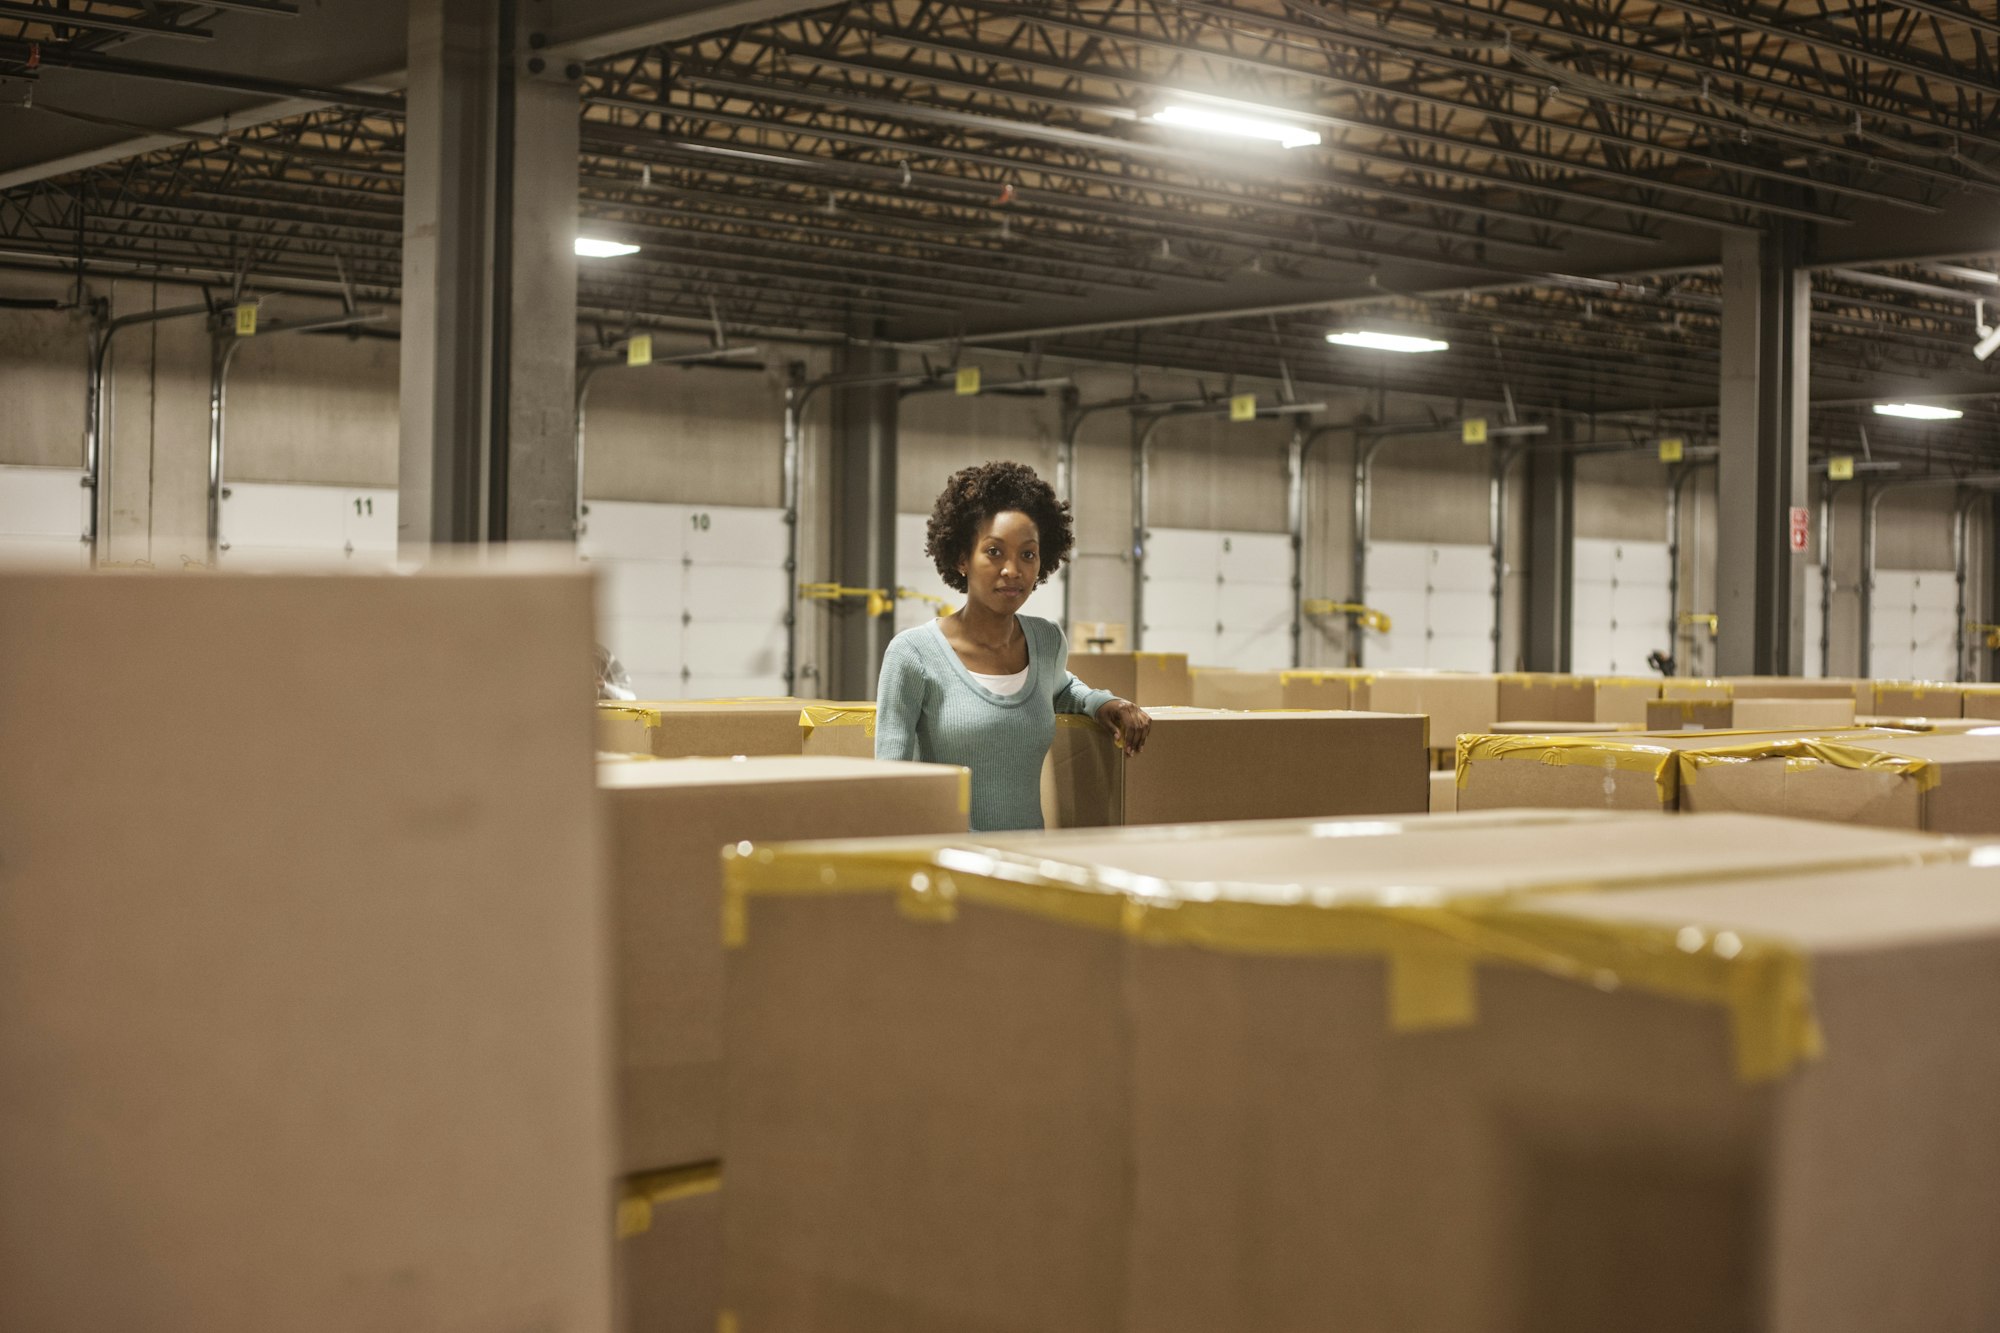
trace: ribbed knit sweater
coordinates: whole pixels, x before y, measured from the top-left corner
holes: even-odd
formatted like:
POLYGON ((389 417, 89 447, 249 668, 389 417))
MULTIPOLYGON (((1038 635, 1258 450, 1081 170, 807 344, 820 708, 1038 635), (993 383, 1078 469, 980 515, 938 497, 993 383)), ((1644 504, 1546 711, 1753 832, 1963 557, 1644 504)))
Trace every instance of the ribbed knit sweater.
POLYGON ((895 636, 885 654, 879 681, 875 757, 963 765, 971 770, 970 828, 984 832, 1042 828, 1039 775, 1053 736, 1057 711, 1092 716, 1114 696, 1108 691, 1091 690, 1067 670, 1067 645, 1059 626, 1047 620, 1019 614, 1029 653, 1029 679, 1014 696, 998 695, 976 682, 935 620, 895 636))

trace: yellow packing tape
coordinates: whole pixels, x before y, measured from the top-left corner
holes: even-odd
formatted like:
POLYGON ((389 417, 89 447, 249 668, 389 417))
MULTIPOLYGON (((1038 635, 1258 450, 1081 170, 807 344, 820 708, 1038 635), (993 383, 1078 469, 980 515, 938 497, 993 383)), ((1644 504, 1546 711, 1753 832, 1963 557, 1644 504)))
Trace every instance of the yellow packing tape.
POLYGON ((1456 786, 1462 789, 1467 785, 1469 765, 1483 761, 1529 761, 1552 766, 1575 766, 1651 774, 1661 803, 1670 804, 1675 799, 1677 774, 1673 762, 1676 751, 1667 747, 1629 741, 1623 742, 1600 736, 1529 736, 1464 734, 1457 739, 1456 786))
MULTIPOLYGON (((893 894, 900 914, 917 921, 949 923, 962 903, 1007 910, 1073 926, 1115 932, 1139 941, 1258 956, 1377 957, 1387 961, 1390 1026, 1400 1031, 1465 1025, 1477 1018, 1475 967, 1482 963, 1510 963, 1608 990, 1621 986, 1722 1006, 1731 1013, 1739 1075, 1747 1081, 1771 1078, 1821 1051, 1811 1012, 1807 961, 1783 943, 1690 925, 1675 928, 1564 917, 1533 911, 1533 898, 1546 893, 1648 888, 1676 883, 1676 875, 1651 875, 1607 883, 1552 883, 1497 896, 1454 897, 1439 889, 1433 904, 1401 885, 1395 902, 1357 893, 1337 901, 1271 901, 1271 885, 1249 886, 1264 899, 1228 898, 1228 884, 1211 885, 1203 898, 1163 897, 1152 878, 970 844, 831 853, 808 845, 733 848, 725 853, 725 943, 740 948, 747 940, 747 901, 752 896, 893 894)), ((1967 845, 1942 839, 1915 852, 1796 866, 1744 878, 1778 878, 1816 871, 1855 870, 1960 860, 1967 845)), ((1410 819, 1302 828, 1317 836, 1376 836, 1416 826, 1410 819)))
POLYGON ((874 705, 813 705, 803 708, 800 715, 800 727, 808 735, 818 727, 863 726, 871 737, 876 733, 877 709, 874 705))
POLYGON ((1573 688, 1594 688, 1596 681, 1590 677, 1551 673, 1522 672, 1518 673, 1501 673, 1496 677, 1500 682, 1513 684, 1558 686, 1573 688))
POLYGON ((662 723, 662 715, 660 710, 625 705, 598 703, 600 714, 607 714, 615 718, 641 722, 647 729, 658 729, 662 723))
POLYGON ((718 1160, 629 1176, 621 1182, 616 1217, 616 1237, 623 1240, 650 1230, 654 1208, 677 1200, 715 1192, 721 1188, 722 1165, 718 1160))
POLYGON ((1821 763, 1843 769, 1883 774, 1916 782, 1918 792, 1927 792, 1937 786, 1942 776, 1939 766, 1931 760, 1883 749, 1817 738, 1778 740, 1735 746, 1683 751, 1679 756, 1680 781, 1692 785, 1701 769, 1711 766, 1784 759, 1787 771, 1804 771, 1821 763))

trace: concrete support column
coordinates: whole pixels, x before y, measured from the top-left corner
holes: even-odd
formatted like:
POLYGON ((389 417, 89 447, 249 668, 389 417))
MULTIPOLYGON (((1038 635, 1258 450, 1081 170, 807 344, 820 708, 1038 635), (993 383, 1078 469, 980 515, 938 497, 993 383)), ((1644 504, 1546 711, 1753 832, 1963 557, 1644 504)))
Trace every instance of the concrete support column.
POLYGON ((530 36, 547 25, 545 0, 412 0, 410 15, 405 181, 401 370, 400 545, 415 554, 433 543, 574 536, 575 225, 578 133, 574 70, 548 68, 530 49, 530 36))
MULTIPOLYGON (((833 578, 849 587, 895 589, 896 556, 898 387, 892 382, 899 363, 894 349, 851 346, 836 356, 834 375, 847 379, 883 382, 838 384, 832 388, 830 484, 833 578)), ((894 616, 870 616, 864 598, 847 598, 831 604, 831 646, 826 688, 835 699, 874 698, 882 655, 894 631, 894 616)))
MULTIPOLYGON (((1524 666, 1529 671, 1567 671, 1570 659, 1570 594, 1573 572, 1574 457, 1565 449, 1532 448, 1526 459, 1528 576, 1526 580, 1524 666)), ((1563 430, 1566 441, 1570 426, 1565 420, 1563 430)))
POLYGON ((1803 265, 1801 228, 1790 224, 1761 234, 1732 234, 1724 237, 1720 399, 1719 507, 1717 587, 1717 670, 1723 674, 1791 674, 1805 670, 1803 596, 1804 566, 1813 545, 1795 552, 1790 539, 1792 510, 1807 508, 1807 448, 1810 306, 1810 277, 1803 265))
MULTIPOLYGON (((496 363, 507 366, 506 469, 496 496, 504 500, 504 538, 517 541, 575 541, 578 497, 576 413, 578 180, 580 111, 577 81, 570 70, 543 66, 531 49, 517 59, 514 100, 509 259, 510 305, 504 358, 496 338, 496 363)), ((547 8, 546 0, 527 0, 521 6, 522 30, 531 36, 544 28, 528 24, 547 8)))

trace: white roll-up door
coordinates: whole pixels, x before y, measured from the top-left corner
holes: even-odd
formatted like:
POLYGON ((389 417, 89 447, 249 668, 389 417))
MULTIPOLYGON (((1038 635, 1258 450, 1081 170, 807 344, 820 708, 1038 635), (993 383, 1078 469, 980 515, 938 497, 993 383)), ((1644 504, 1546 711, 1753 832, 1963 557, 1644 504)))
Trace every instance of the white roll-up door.
POLYGON ((1955 659, 1957 590, 1954 571, 1929 569, 1877 569, 1870 606, 1870 674, 1879 679, 1956 680, 1960 667, 1955 659))
POLYGON ((219 562, 226 567, 281 568, 344 568, 388 566, 395 560, 397 549, 397 493, 394 489, 248 482, 227 484, 221 505, 219 562))
POLYGON ((1597 539, 1575 539, 1572 550, 1572 570, 1570 669, 1580 673, 1650 675, 1647 656, 1654 652, 1672 652, 1673 635, 1669 628, 1671 594, 1669 549, 1666 543, 1597 539))
POLYGON ((785 694, 786 616, 792 603, 792 579, 787 571, 788 529, 781 509, 589 500, 580 550, 600 576, 599 636, 624 665, 641 699, 740 697, 785 694))
POLYGON ((0 563, 88 567, 90 552, 82 540, 88 528, 91 493, 83 484, 86 475, 82 469, 0 464, 0 563))
POLYGON ((1149 651, 1186 653, 1191 664, 1259 670, 1278 669, 1292 665, 1293 579, 1290 537, 1285 534, 1194 529, 1152 529, 1145 546, 1142 648, 1149 651))
POLYGON ((1493 565, 1489 546, 1380 542, 1368 545, 1365 604, 1388 614, 1392 625, 1388 633, 1368 632, 1364 661, 1368 667, 1484 671, 1492 670, 1494 655, 1493 565))

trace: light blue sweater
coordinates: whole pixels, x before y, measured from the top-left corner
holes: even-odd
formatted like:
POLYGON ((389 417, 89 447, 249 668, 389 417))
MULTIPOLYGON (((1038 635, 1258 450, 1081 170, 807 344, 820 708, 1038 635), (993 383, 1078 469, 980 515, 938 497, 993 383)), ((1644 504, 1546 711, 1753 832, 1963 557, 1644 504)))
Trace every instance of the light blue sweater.
POLYGON ((1011 697, 996 694, 975 681, 935 620, 897 635, 886 650, 880 675, 875 757, 963 765, 971 770, 970 828, 984 832, 1042 828, 1039 775, 1053 736, 1055 712, 1092 715, 1114 697, 1109 691, 1091 690, 1067 670, 1067 645, 1059 626, 1047 620, 1019 614, 1029 653, 1029 678, 1022 689, 1011 697))

